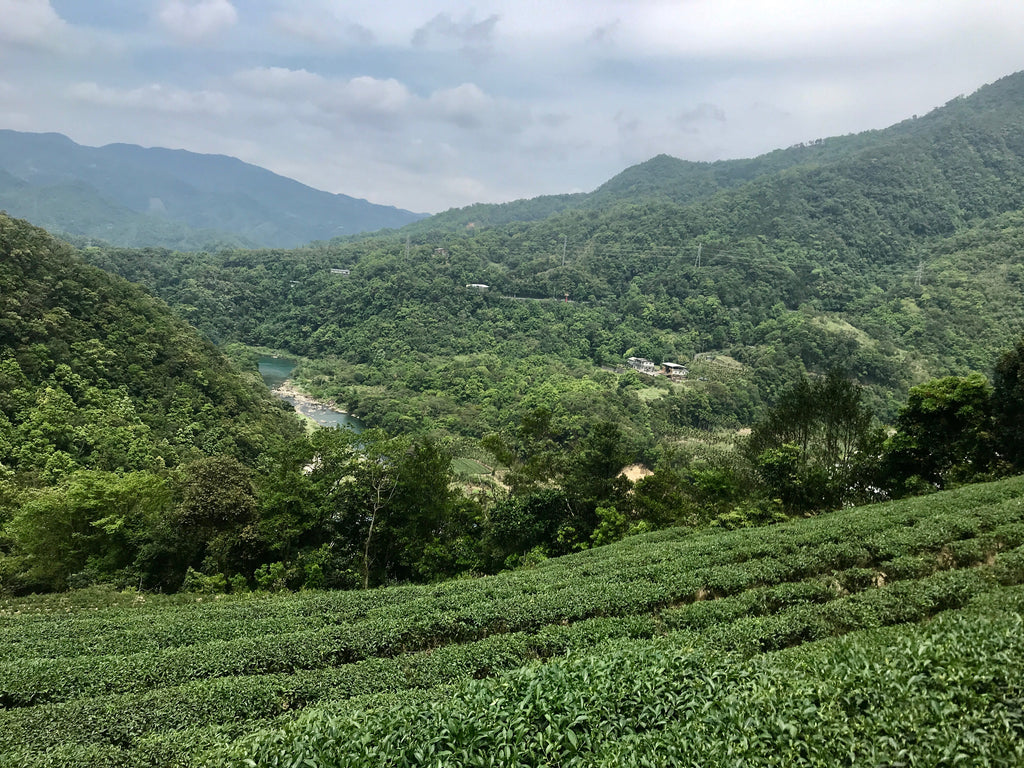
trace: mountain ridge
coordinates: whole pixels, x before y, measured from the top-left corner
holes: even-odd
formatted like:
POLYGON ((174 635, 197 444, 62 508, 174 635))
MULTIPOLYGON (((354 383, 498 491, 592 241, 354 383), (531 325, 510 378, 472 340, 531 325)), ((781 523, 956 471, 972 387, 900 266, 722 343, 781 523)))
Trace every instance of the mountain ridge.
MULTIPOLYGON (((530 222, 573 210, 595 211, 628 197, 633 202, 645 199, 657 199, 680 205, 694 203, 720 192, 754 182, 760 178, 799 168, 808 169, 853 159, 861 152, 879 152, 888 145, 899 146, 924 134, 935 138, 956 127, 966 116, 984 114, 997 121, 1005 114, 1007 102, 1024 104, 1024 72, 1017 72, 983 85, 970 94, 958 96, 920 116, 914 115, 889 126, 843 135, 820 138, 767 152, 753 157, 708 161, 692 161, 661 153, 624 169, 589 192, 570 195, 547 195, 495 204, 478 204, 449 210, 404 227, 403 231, 415 234, 436 231, 478 230, 486 226, 498 226, 515 222, 530 222)), ((1003 125, 1004 138, 1013 140, 1011 126, 1003 125)))
POLYGON ((399 226, 415 221, 423 215, 341 194, 320 191, 271 171, 227 155, 198 154, 187 150, 116 143, 95 147, 84 146, 59 133, 26 133, 0 129, 0 168, 8 175, 0 179, 0 204, 15 216, 24 216, 49 229, 73 235, 102 239, 115 245, 190 248, 212 243, 256 247, 295 247, 316 240, 399 226), (107 208, 100 220, 80 215, 82 208, 107 208))

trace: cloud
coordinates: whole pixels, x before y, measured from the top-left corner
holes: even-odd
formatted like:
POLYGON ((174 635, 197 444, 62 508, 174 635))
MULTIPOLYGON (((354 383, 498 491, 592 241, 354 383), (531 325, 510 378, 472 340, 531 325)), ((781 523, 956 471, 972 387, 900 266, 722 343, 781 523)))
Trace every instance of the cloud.
POLYGON ((691 109, 681 112, 674 121, 680 130, 689 133, 696 133, 701 127, 711 123, 725 124, 726 116, 724 109, 719 106, 708 103, 702 103, 691 109))
POLYGON ((298 12, 278 13, 273 16, 273 24, 278 30, 291 37, 321 45, 332 43, 339 43, 360 46, 371 46, 376 40, 376 35, 371 29, 361 24, 345 20, 328 10, 314 13, 304 9, 298 12))
POLYGON ((596 27, 589 34, 586 39, 587 43, 598 45, 606 45, 613 42, 618 31, 621 26, 621 19, 617 19, 607 24, 596 27))
POLYGON ((167 30, 180 39, 190 42, 198 42, 212 38, 236 24, 238 20, 237 11, 229 0, 165 0, 158 14, 159 21, 167 30))
POLYGON ((279 67, 258 67, 238 72, 233 75, 232 80, 250 94, 275 96, 287 99, 304 98, 324 93, 329 87, 329 82, 326 78, 303 69, 295 70, 279 67))
POLYGON ((67 30, 67 25, 51 6, 49 0, 0 0, 0 41, 9 43, 48 48, 53 47, 57 44, 55 37, 64 35, 67 30))
POLYGON ((1019 41, 1024 35, 1024 4, 1017 0, 922 0, 912 3, 875 0, 567 0, 556 3, 515 0, 398 0, 365 4, 329 0, 0 0, 0 76, 18 89, 0 92, 0 124, 27 130, 60 130, 80 141, 141 143, 234 154, 319 187, 421 210, 596 186, 628 165, 662 151, 696 161, 748 156, 816 137, 880 127, 928 109, 1021 67, 1019 41), (172 35, 194 46, 167 45, 172 35))
POLYGON ((406 86, 392 78, 382 80, 367 76, 362 76, 350 80, 339 88, 345 113, 355 114, 398 115, 411 103, 412 97, 406 86))
POLYGON ((224 94, 210 91, 192 91, 155 84, 133 89, 121 89, 101 86, 94 82, 82 82, 71 86, 68 93, 71 98, 77 101, 101 107, 130 108, 181 115, 190 114, 224 115, 228 112, 227 98, 224 94))
POLYGON ((460 22, 447 13, 438 13, 428 22, 415 30, 412 37, 412 45, 416 47, 424 47, 436 45, 442 45, 446 42, 453 42, 459 45, 463 51, 479 53, 489 49, 493 41, 495 28, 500 18, 496 13, 480 21, 476 21, 473 14, 466 15, 460 22))
POLYGON ((443 120, 453 123, 463 128, 473 128, 479 126, 485 115, 490 111, 494 104, 494 100, 489 97, 475 84, 466 83, 457 87, 438 91, 431 95, 429 101, 434 110, 434 114, 443 120))
POLYGON ((278 67, 262 67, 237 72, 231 80, 251 96, 287 103, 305 102, 321 115, 344 116, 355 122, 370 121, 396 117, 408 111, 415 99, 406 86, 393 78, 381 79, 365 76, 348 79, 330 79, 303 69, 295 70, 278 67))
POLYGON ((431 122, 452 124, 465 129, 475 129, 487 126, 503 130, 514 130, 530 121, 527 110, 494 98, 473 83, 464 83, 452 88, 439 89, 425 97, 416 96, 406 85, 394 78, 381 79, 365 76, 343 79, 332 79, 304 70, 292 70, 276 66, 239 71, 231 80, 249 95, 289 103, 304 101, 316 106, 321 113, 336 117, 345 116, 353 121, 364 121, 384 117, 415 123, 431 122))

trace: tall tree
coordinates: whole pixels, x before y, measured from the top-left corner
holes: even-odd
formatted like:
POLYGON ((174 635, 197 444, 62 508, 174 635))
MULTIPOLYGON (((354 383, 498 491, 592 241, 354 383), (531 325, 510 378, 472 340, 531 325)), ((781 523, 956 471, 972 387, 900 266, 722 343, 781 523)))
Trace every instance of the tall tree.
POLYGON ((873 414, 863 402, 861 388, 836 369, 824 377, 812 379, 803 377, 783 393, 766 418, 754 426, 745 450, 773 497, 779 498, 788 513, 835 507, 856 498, 865 492, 870 483, 873 462, 880 440, 878 431, 872 427, 873 414))
POLYGON ((1000 459, 1016 471, 1024 470, 1024 337, 1022 337, 1013 348, 1005 352, 999 359, 995 367, 993 376, 992 407, 993 428, 997 451, 1000 459))
POLYGON ((992 389, 986 377, 978 372, 965 377, 951 376, 933 380, 912 388, 909 392, 907 402, 898 415, 895 432, 886 443, 885 474, 897 494, 911 492, 922 482, 940 490, 952 484, 974 480, 990 471, 995 454, 992 433, 991 404, 992 389))

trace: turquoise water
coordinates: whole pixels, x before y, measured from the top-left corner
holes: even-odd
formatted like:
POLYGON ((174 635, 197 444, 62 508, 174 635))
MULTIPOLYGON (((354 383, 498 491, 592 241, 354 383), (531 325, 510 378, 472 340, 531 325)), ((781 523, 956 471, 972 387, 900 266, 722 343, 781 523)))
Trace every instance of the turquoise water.
MULTIPOLYGON (((289 396, 280 396, 286 401, 292 404, 298 412, 310 418, 321 427, 332 427, 336 426, 350 428, 358 432, 363 430, 364 426, 358 419, 348 414, 328 407, 297 400, 289 396)), ((258 370, 268 387, 273 390, 283 385, 295 367, 295 361, 286 358, 272 357, 261 357, 258 361, 258 370)))
POLYGON ((261 357, 258 361, 258 370, 268 387, 273 390, 281 386, 287 379, 296 366, 295 361, 286 358, 272 357, 261 357))
POLYGON ((334 426, 350 428, 360 433, 364 427, 360 420, 346 413, 323 406, 297 401, 293 398, 288 396, 281 397, 293 405, 297 411, 309 417, 320 426, 329 428, 334 426))

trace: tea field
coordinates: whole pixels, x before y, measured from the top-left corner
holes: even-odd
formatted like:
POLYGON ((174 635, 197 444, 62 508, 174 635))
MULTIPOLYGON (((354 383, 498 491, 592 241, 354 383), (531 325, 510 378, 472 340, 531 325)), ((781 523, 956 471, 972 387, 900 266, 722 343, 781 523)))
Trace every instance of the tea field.
POLYGON ((0 602, 0 766, 305 766, 1024 765, 1024 477, 902 501, 852 509, 765 528, 724 531, 663 530, 493 577, 364 591, 228 596, 161 596, 90 590, 0 602))

